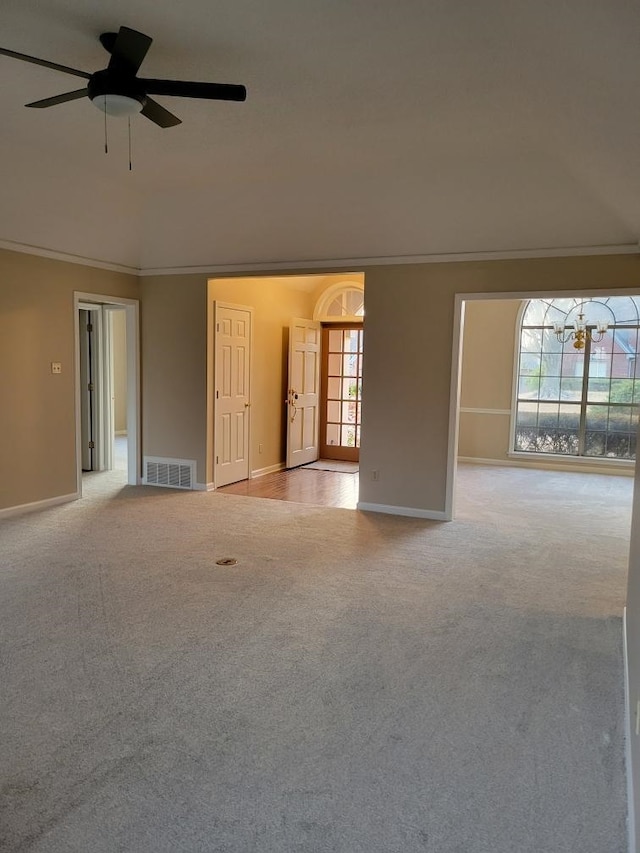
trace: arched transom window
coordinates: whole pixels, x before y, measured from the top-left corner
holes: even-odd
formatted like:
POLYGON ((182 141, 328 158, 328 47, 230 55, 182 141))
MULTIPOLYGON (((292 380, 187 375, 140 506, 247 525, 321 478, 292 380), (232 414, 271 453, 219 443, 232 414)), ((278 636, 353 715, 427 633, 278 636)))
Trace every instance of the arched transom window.
POLYGON ((616 296, 607 298, 578 299, 572 298, 530 300, 522 314, 518 368, 514 450, 523 452, 626 459, 635 459, 640 393, 640 368, 638 364, 640 316, 640 297, 616 296), (571 336, 576 321, 587 324, 583 347, 576 347, 575 336, 571 336), (607 324, 607 331, 602 334, 602 324, 607 324))
POLYGON ((319 299, 314 314, 314 319, 326 322, 355 322, 362 321, 364 314, 364 286, 358 283, 340 283, 328 288, 319 299))

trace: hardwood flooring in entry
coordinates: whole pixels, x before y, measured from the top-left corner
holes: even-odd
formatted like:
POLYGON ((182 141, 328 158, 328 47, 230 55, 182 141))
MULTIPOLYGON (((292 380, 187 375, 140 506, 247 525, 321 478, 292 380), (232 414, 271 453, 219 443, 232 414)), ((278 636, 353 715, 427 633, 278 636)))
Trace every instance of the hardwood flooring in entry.
POLYGON ((359 485, 359 475, 355 473, 331 472, 312 469, 298 468, 285 471, 281 471, 232 484, 217 489, 218 493, 241 495, 325 506, 355 509, 358 501, 359 485))

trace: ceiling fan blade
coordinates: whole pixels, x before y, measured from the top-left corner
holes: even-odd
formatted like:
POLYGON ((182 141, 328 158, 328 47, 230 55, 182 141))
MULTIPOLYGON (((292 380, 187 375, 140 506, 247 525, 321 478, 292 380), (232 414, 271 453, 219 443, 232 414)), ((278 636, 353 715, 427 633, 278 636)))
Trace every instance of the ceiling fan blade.
POLYGON ((69 92, 59 95, 26 104, 25 106, 35 108, 43 108, 52 106, 81 98, 87 96, 88 92, 87 87, 69 92))
POLYGON ((242 101, 246 100, 246 88, 241 85, 153 79, 140 79, 147 94, 173 96, 219 100, 242 101))
MULTIPOLYGON (((108 70, 135 76, 153 41, 151 37, 122 25, 111 47, 111 59, 108 66, 108 70)), ((104 46, 105 40, 101 38, 104 46)))
POLYGON ((167 110, 151 98, 147 98, 145 105, 140 113, 162 128, 175 126, 181 123, 181 120, 167 110))
POLYGON ((91 74, 67 66, 30 56, 25 54, 2 48, 0 48, 0 54, 4 55, 34 64, 42 66, 87 79, 91 78, 91 74))

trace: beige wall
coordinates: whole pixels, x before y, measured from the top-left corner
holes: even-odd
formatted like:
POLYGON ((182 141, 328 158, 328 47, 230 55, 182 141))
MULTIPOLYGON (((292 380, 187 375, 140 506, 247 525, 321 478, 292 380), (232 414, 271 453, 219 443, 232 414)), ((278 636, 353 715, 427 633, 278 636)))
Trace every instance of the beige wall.
MULTIPOLYGON (((366 299, 363 420, 360 494, 362 502, 439 513, 445 511, 451 362, 455 293, 532 293, 639 287, 640 265, 637 256, 616 256, 372 267, 366 270, 366 299)), ((254 427, 252 431, 252 468, 265 468, 282 460, 282 331, 293 314, 310 314, 317 295, 317 282, 305 290, 286 288, 274 296, 260 279, 224 279, 210 291, 206 275, 143 277, 139 283, 141 307, 143 454, 197 459, 199 482, 211 482, 209 412, 207 398, 207 309, 212 297, 256 307, 256 369, 254 427), (276 368, 265 369, 273 356, 276 368)), ((130 276, 3 251, 0 256, 3 364, 10 367, 2 372, 4 434, 31 452, 16 455, 5 441, 1 507, 74 492, 75 486, 73 373, 66 370, 57 378, 48 372, 52 359, 71 365, 73 356, 72 290, 77 289, 124 296, 138 295, 138 281, 130 276), (56 453, 49 453, 51 439, 56 442, 56 453)), ((491 406, 506 403, 496 375, 489 390, 491 406)), ((467 402, 476 403, 473 375, 467 375, 464 390, 467 402)), ((467 447, 475 431, 467 423, 460 434, 467 447)), ((326 274, 326 286, 335 279, 326 274)))
POLYGON ((126 337, 126 310, 113 310, 112 315, 113 343, 113 362, 114 374, 113 378, 114 404, 114 428, 117 433, 126 433, 127 429, 127 360, 126 337))
MULTIPOLYGON (((363 426, 360 471, 360 500, 366 503, 436 512, 445 511, 450 423, 450 400, 455 294, 485 293, 526 294, 637 289, 640 284, 640 262, 638 256, 616 256, 372 267, 366 270, 363 426)), ((74 344, 73 290, 136 298, 139 283, 130 276, 0 250, 0 509, 76 492, 73 348, 74 344), (50 361, 62 361, 63 375, 50 374, 50 361)), ((256 328, 256 357, 271 351, 275 366, 286 313, 304 313, 306 295, 297 296, 280 308, 273 292, 256 290, 257 285, 228 282, 209 293, 206 275, 142 278, 143 453, 198 459, 199 477, 207 478, 207 309, 211 296, 254 306, 264 317, 264 326, 256 328)), ((628 622, 630 695, 632 710, 640 693, 640 489, 636 488, 629 577, 628 622)), ((275 406, 282 377, 275 367, 268 370, 255 389, 257 409, 254 443, 277 433, 282 415, 275 406)), ((636 737, 631 743, 637 810, 640 815, 640 755, 636 737)), ((476 402, 473 373, 464 378, 466 400, 476 402)), ((502 404, 502 391, 491 381, 491 405, 502 404)), ((276 444, 270 444, 265 466, 276 457, 276 444)))
POLYGON ((375 267, 365 269, 365 332, 363 421, 360 472, 360 500, 365 503, 412 508, 433 513, 445 513, 447 490, 447 456, 450 422, 449 412, 455 294, 482 293, 528 294, 532 293, 622 289, 638 290, 640 283, 640 262, 637 255, 605 256, 375 267), (377 482, 372 479, 374 469, 380 473, 377 482))
POLYGON ((140 281, 141 306, 141 357, 143 368, 142 397, 142 455, 197 460, 197 482, 206 483, 206 428, 207 406, 206 396, 207 350, 207 277, 203 275, 142 277, 140 281))
POLYGON ((197 463, 197 482, 204 485, 213 483, 214 442, 212 385, 213 361, 212 307, 215 300, 254 308, 252 389, 251 395, 250 467, 253 472, 284 463, 285 413, 288 331, 290 320, 295 317, 311 318, 316 302, 326 289, 342 281, 362 280, 362 274, 342 273, 304 274, 299 275, 208 278, 204 275, 157 276, 141 278, 142 314, 142 359, 144 367, 143 398, 143 454, 184 459, 195 459, 197 463))
POLYGON ((75 340, 73 292, 80 291, 131 298, 138 297, 137 280, 134 276, 41 258, 0 249, 0 509, 17 506, 75 493, 77 486, 75 437, 75 340), (52 361, 62 362, 62 374, 52 376, 50 365, 52 361))
POLYGON ((471 300, 465 303, 460 403, 460 427, 458 451, 460 457, 506 461, 508 457, 511 402, 517 319, 522 300, 471 300))

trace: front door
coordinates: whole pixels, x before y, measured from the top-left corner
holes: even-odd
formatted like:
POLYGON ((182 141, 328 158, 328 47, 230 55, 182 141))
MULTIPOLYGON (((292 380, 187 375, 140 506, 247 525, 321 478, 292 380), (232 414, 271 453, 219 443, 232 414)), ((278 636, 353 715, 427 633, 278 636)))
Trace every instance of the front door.
POLYGON ((290 325, 287 406, 287 442, 286 467, 289 468, 310 463, 318 459, 319 419, 320 351, 321 324, 315 321, 302 319, 293 319, 290 325))
POLYGON ((216 302, 215 310, 215 486, 220 487, 249 477, 249 428, 250 400, 249 396, 252 310, 239 307, 229 307, 216 302))
POLYGON ((361 418, 363 334, 362 324, 332 324, 323 328, 322 351, 322 412, 320 432, 320 452, 322 458, 359 462, 361 418))

